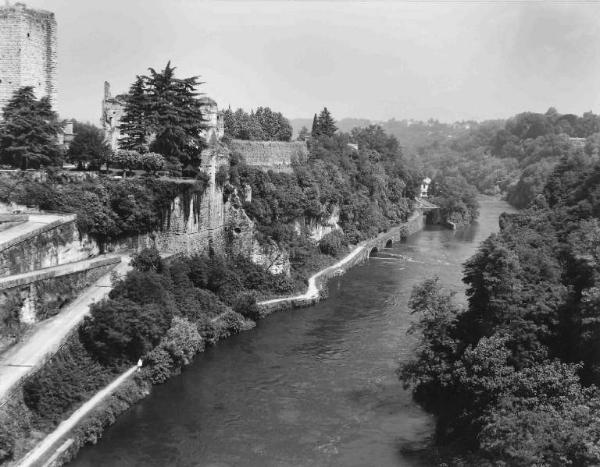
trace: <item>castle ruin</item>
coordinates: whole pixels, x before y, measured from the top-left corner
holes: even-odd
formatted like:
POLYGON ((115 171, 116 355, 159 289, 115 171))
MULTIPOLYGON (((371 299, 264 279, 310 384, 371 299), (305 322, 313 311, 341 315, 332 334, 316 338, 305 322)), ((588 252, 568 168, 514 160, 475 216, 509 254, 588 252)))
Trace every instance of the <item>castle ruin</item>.
POLYGON ((48 95, 54 109, 57 102, 56 74, 57 70, 57 26, 54 13, 42 10, 29 9, 22 2, 11 5, 0 6, 0 109, 4 107, 18 89, 25 86, 32 86, 37 99, 48 95))

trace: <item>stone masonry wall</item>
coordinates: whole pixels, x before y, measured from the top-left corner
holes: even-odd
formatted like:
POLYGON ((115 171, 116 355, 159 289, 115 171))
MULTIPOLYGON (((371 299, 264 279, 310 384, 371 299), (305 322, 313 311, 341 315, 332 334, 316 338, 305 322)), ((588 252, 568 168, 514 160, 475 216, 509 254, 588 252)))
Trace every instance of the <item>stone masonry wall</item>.
POLYGON ((21 3, 17 3, 13 6, 6 5, 0 8, 0 107, 4 107, 15 91, 24 86, 32 86, 37 97, 49 96, 53 107, 56 107, 57 97, 56 75, 57 71, 57 48, 56 21, 53 13, 41 10, 31 10, 21 3))
POLYGON ((99 248, 95 241, 80 235, 74 220, 55 226, 49 226, 36 235, 15 241, 0 251, 0 277, 4 277, 68 263, 83 260, 99 254, 99 248))
POLYGON ((87 269, 77 270, 72 273, 48 278, 48 274, 41 270, 39 275, 22 281, 16 281, 0 291, 0 316, 4 315, 4 307, 16 305, 20 307, 20 319, 22 323, 31 324, 48 318, 57 314, 61 308, 77 297, 78 293, 107 273, 121 260, 117 258, 97 259, 87 269))
POLYGON ((231 151, 240 154, 248 165, 256 167, 265 170, 272 170, 276 172, 292 173, 292 163, 305 163, 308 157, 308 149, 305 141, 288 142, 274 141, 260 141, 232 140, 229 144, 231 151))

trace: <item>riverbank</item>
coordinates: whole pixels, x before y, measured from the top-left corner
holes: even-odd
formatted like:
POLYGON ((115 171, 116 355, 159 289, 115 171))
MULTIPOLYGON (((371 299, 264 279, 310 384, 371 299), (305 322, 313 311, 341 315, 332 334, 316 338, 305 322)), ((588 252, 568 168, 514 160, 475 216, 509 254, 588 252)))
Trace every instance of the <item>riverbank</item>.
MULTIPOLYGON (((121 385, 110 385, 112 395, 104 394, 104 398, 96 399, 97 405, 86 403, 86 412, 83 416, 79 410, 60 425, 70 428, 64 429, 57 435, 51 434, 45 439, 51 439, 52 443, 44 441, 48 450, 39 458, 46 459, 46 463, 37 463, 41 465, 56 466, 67 462, 74 457, 82 446, 87 443, 95 443, 105 428, 114 423, 116 417, 149 393, 150 384, 141 377, 134 376, 133 378, 122 378, 121 385), (79 423, 85 414, 85 419, 79 423)), ((288 298, 269 300, 259 303, 261 314, 265 315, 281 309, 312 305, 324 297, 323 291, 329 278, 343 273, 368 258, 371 253, 390 246, 394 243, 422 229, 424 225, 424 219, 421 212, 415 212, 407 222, 358 245, 345 257, 333 265, 318 272, 309 278, 306 293, 288 298)))

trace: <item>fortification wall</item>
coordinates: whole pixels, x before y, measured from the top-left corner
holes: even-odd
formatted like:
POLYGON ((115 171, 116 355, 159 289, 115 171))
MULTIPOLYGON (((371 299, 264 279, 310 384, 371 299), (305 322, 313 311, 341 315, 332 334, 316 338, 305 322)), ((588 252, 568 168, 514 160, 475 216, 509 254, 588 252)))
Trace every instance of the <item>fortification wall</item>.
POLYGON ((295 163, 305 163, 308 158, 308 150, 306 142, 302 141, 289 142, 275 141, 262 141, 232 140, 229 145, 231 151, 240 154, 248 165, 259 168, 263 170, 271 170, 278 172, 291 173, 293 170, 292 165, 295 163))
POLYGON ((57 48, 56 21, 53 13, 45 11, 27 9, 23 3, 17 3, 13 6, 7 5, 0 8, 0 107, 4 107, 15 91, 24 86, 33 86, 36 97, 49 96, 54 108, 57 102, 57 88, 56 84, 57 62, 57 48))

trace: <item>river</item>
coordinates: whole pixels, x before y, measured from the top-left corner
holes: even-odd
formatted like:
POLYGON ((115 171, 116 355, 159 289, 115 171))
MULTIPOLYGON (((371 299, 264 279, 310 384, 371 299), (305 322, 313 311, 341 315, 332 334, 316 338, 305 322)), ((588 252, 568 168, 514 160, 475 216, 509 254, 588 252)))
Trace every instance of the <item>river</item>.
POLYGON ((259 466, 421 466, 417 458, 403 454, 401 447, 426 440, 431 436, 434 421, 412 402, 410 393, 403 389, 394 372, 400 361, 409 359, 413 340, 406 332, 411 320, 407 304, 413 285, 437 274, 446 286, 462 292, 462 263, 474 253, 479 243, 498 228, 498 215, 511 209, 505 202, 482 196, 480 218, 475 225, 455 231, 429 227, 329 283, 329 299, 312 307, 274 314, 259 323, 254 330, 226 339, 198 356, 183 374, 154 389, 151 395, 119 418, 97 445, 84 447, 70 466, 259 466))

